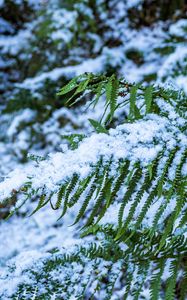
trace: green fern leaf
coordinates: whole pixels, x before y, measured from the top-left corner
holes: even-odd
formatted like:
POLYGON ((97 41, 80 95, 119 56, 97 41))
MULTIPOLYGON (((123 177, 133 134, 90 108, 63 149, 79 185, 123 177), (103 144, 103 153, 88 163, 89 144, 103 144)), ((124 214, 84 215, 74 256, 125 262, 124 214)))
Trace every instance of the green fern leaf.
POLYGON ((146 107, 146 113, 149 113, 151 108, 152 102, 153 98, 152 100, 153 87, 151 86, 150 86, 146 88, 145 91, 144 95, 146 107))
POLYGON ((110 107, 110 118, 112 119, 116 108, 117 102, 118 93, 119 89, 119 82, 117 78, 113 75, 109 78, 107 85, 106 83, 106 95, 107 103, 109 103, 110 107))
POLYGON ((170 271, 170 276, 167 281, 166 286, 166 290, 165 299, 168 300, 174 300, 175 298, 175 292, 177 276, 177 272, 179 267, 179 260, 174 260, 171 262, 170 271))
POLYGON ((108 130, 103 127, 100 123, 95 120, 91 119, 88 119, 92 126, 93 126, 97 133, 104 133, 108 134, 108 130))

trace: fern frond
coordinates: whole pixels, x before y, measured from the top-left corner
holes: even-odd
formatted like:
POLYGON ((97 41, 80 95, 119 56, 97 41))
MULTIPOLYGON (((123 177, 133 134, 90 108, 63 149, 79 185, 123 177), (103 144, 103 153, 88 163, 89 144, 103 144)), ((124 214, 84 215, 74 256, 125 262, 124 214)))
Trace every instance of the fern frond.
POLYGON ((151 300, 155 300, 159 299, 159 296, 161 284, 162 281, 161 280, 164 270, 166 262, 165 259, 160 259, 156 264, 155 268, 154 266, 154 271, 152 272, 156 273, 152 275, 151 280, 150 292, 151 300))
MULTIPOLYGON (((186 269, 187 242, 186 238, 187 230, 186 187, 186 148, 185 139, 186 117, 184 113, 184 96, 153 86, 147 87, 128 83, 122 80, 118 80, 115 75, 109 76, 88 74, 84 74, 75 78, 60 91, 59 95, 67 96, 69 103, 78 103, 82 97, 89 98, 89 104, 96 105, 100 99, 101 94, 107 97, 101 97, 104 102, 104 113, 100 121, 89 119, 96 131, 89 137, 81 136, 79 142, 75 145, 69 150, 50 157, 43 161, 37 160, 37 170, 34 166, 30 175, 30 169, 24 178, 28 179, 27 183, 20 184, 20 189, 16 187, 16 194, 22 194, 22 199, 34 198, 39 200, 33 214, 50 202, 52 209, 60 209, 60 218, 72 210, 75 217, 73 225, 79 223, 85 243, 76 247, 71 253, 57 256, 44 264, 44 272, 49 274, 57 266, 65 272, 65 285, 53 282, 54 290, 58 293, 60 288, 67 299, 71 296, 67 286, 70 286, 75 296, 81 299, 88 286, 94 284, 94 288, 88 293, 91 298, 94 290, 99 296, 104 287, 106 294, 106 299, 111 299, 116 280, 121 280, 124 286, 124 299, 132 298, 138 300, 142 298, 142 291, 145 286, 149 291, 151 300, 156 300, 160 297, 167 300, 173 300, 177 291, 177 286, 181 283, 181 300, 186 299, 186 269), (72 284, 71 275, 76 264, 82 267, 83 273, 88 264, 92 271, 85 282, 81 284, 82 272, 76 277, 75 284, 81 287, 83 293, 77 293, 72 284), (96 238, 94 243, 87 243, 87 235, 92 235, 96 238), (170 263, 170 275, 165 281, 164 274, 170 263), (101 272, 105 265, 107 276, 101 272)), ((7 196, 8 192, 2 189, 1 194, 7 196)))
POLYGON ((146 278, 147 276, 148 270, 150 266, 150 262, 148 261, 143 261, 145 262, 141 262, 138 264, 137 279, 134 283, 132 291, 132 295, 134 300, 136 300, 140 299, 140 295, 146 278))
POLYGON ((106 99, 108 104, 109 102, 110 106, 110 117, 112 121, 114 114, 114 113, 116 109, 118 93, 119 93, 119 82, 117 78, 113 75, 109 78, 107 85, 106 83, 106 99))
POLYGON ((130 103, 129 118, 130 120, 133 119, 131 120, 135 119, 139 119, 140 115, 140 113, 136 104, 137 96, 138 88, 139 87, 135 85, 130 88, 130 94, 129 105, 130 103))
MULTIPOLYGON (((122 201, 122 203, 120 209, 119 208, 118 222, 120 230, 121 233, 122 222, 124 209, 127 202, 128 201, 130 200, 132 195, 136 188, 137 184, 138 184, 142 174, 142 172, 138 165, 137 168, 135 166, 135 170, 133 175, 130 181, 129 181, 127 190, 122 201)), ((118 234, 117 237, 115 238, 118 238, 118 234)))
POLYGON ((150 86, 146 88, 144 94, 146 109, 146 113, 149 113, 151 108, 153 98, 152 100, 152 98, 153 88, 154 87, 150 86))
POLYGON ((83 78, 84 78, 85 75, 80 75, 76 77, 75 77, 66 85, 56 94, 58 95, 62 95, 66 94, 70 92, 76 88, 77 88, 78 84, 79 81, 83 78))
POLYGON ((174 300, 175 298, 175 289, 176 285, 177 273, 179 266, 180 261, 178 260, 174 260, 171 262, 170 269, 170 276, 167 281, 166 286, 166 290, 165 299, 168 300, 174 300))

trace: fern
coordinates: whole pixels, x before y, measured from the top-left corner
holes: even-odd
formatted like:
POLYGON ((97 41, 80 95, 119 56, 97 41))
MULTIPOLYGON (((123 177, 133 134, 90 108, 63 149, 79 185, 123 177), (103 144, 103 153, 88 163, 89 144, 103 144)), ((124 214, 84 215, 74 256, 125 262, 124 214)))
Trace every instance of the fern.
POLYGON ((98 122, 92 119, 89 119, 89 121, 94 128, 95 128, 96 132, 101 133, 108 133, 108 131, 98 122))
MULTIPOLYGON (((90 104, 94 106, 100 101, 104 101, 104 114, 100 121, 89 119, 96 132, 89 137, 81 135, 79 142, 66 152, 59 155, 60 170, 47 174, 50 165, 52 170, 56 161, 51 158, 44 160, 37 159, 37 170, 41 171, 43 176, 40 185, 35 183, 35 173, 28 175, 30 184, 25 183, 16 192, 26 199, 31 198, 39 199, 33 214, 50 202, 53 210, 60 210, 60 218, 71 212, 77 206, 73 224, 81 231, 81 235, 85 240, 85 245, 81 245, 68 254, 60 254, 46 260, 43 264, 43 275, 39 276, 33 273, 42 286, 46 271, 50 279, 50 285, 46 284, 46 291, 42 292, 38 299, 47 299, 45 294, 51 295, 52 291, 58 294, 62 291, 65 299, 69 299, 71 295, 69 285, 76 299, 85 299, 86 294, 91 300, 94 294, 99 298, 104 289, 106 295, 105 299, 111 299, 114 292, 117 293, 116 282, 120 282, 124 285, 123 298, 142 299, 142 290, 147 287, 152 300, 161 298, 170 300, 175 299, 179 278, 180 280, 181 300, 186 298, 186 263, 182 264, 187 254, 187 242, 186 238, 187 226, 186 191, 187 178, 185 171, 186 166, 185 121, 183 98, 178 94, 154 86, 147 87, 131 84, 113 75, 108 77, 103 75, 84 74, 75 78, 60 91, 59 95, 69 95, 68 104, 72 104, 89 95, 90 104), (72 283, 71 273, 76 264, 80 266, 83 273, 87 266, 91 266, 92 272, 88 272, 84 281, 81 272, 72 283), (65 275, 64 284, 53 280, 51 273, 57 267, 62 269, 65 275), (170 275, 167 279, 163 278, 164 271, 170 264, 170 275), (86 240, 89 235, 95 236, 95 243, 88 243, 86 240), (179 272, 184 274, 182 280, 178 277, 179 272), (87 291, 87 287, 93 284, 94 288, 87 291), (103 264, 106 269, 106 274, 102 273, 103 264), (81 291, 77 292, 75 286, 81 287, 81 291), (70 166, 66 164, 66 158, 69 162, 70 166), (48 186, 49 181, 52 187, 48 186)), ((30 296, 32 287, 24 286, 30 296)), ((23 286, 19 286, 19 294, 23 296, 23 286)), ((72 146, 73 135, 69 140, 72 146)))
POLYGON ((138 119, 140 115, 139 111, 136 104, 136 98, 137 94, 138 86, 132 86, 130 89, 130 101, 129 99, 130 105, 130 110, 129 117, 133 119, 138 119))
POLYGON ((152 86, 150 86, 146 88, 145 91, 144 97, 145 97, 146 113, 150 113, 149 112, 151 108, 152 100, 152 93, 153 89, 152 86))
MULTIPOLYGON (((102 75, 97 75, 86 73, 78 76, 73 81, 73 88, 75 89, 75 93, 66 101, 67 105, 78 94, 76 101, 69 104, 71 105, 80 101, 85 95, 89 95, 89 100, 91 96, 93 98, 88 105, 92 104, 95 107, 100 99, 102 99, 101 95, 105 93, 106 97, 105 104, 105 110, 103 116, 105 119, 104 124, 109 123, 113 120, 114 114, 115 111, 124 106, 128 107, 128 103, 129 105, 128 117, 129 119, 133 118, 135 120, 143 118, 145 114, 154 113, 163 115, 163 112, 161 111, 157 102, 158 99, 162 98, 164 102, 169 103, 172 107, 176 109, 178 114, 183 118, 184 112, 182 108, 183 104, 181 104, 185 102, 185 96, 173 91, 169 90, 163 90, 163 88, 154 87, 152 86, 146 87, 139 85, 134 85, 123 80, 117 79, 115 75, 109 77, 102 75), (119 96, 127 98, 121 104, 119 96), (108 114, 108 107, 110 111, 108 114)), ((65 85, 57 95, 64 95, 69 93, 69 84, 65 85)), ((164 113, 167 117, 168 114, 169 113, 164 113)))
POLYGON ((110 116, 112 120, 115 110, 116 110, 117 98, 119 90, 119 82, 117 78, 113 75, 109 78, 107 85, 106 83, 106 99, 108 104, 109 102, 110 106, 110 116))
POLYGON ((165 261, 166 260, 162 259, 156 264, 154 271, 155 272, 156 270, 156 274, 153 274, 151 279, 151 283, 150 292, 151 300, 155 300, 159 299, 159 295, 161 284, 161 278, 163 274, 165 265, 165 261))
POLYGON ((177 276, 178 267, 179 267, 180 260, 174 260, 171 262, 170 271, 170 277, 168 279, 166 292, 165 297, 166 300, 171 300, 175 299, 175 288, 177 276))

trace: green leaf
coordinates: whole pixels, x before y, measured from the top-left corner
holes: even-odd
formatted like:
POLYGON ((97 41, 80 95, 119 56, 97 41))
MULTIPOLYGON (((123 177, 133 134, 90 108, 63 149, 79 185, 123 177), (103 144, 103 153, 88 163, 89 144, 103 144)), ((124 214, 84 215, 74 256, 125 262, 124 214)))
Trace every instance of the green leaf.
POLYGON ((119 88, 119 82, 115 75, 112 75, 109 79, 108 83, 106 85, 106 96, 107 102, 110 106, 110 119, 112 119, 116 108, 118 94, 119 88))
MULTIPOLYGON (((84 92, 85 90, 86 92, 86 89, 90 81, 91 77, 91 75, 89 74, 87 79, 83 81, 80 82, 74 94, 68 99, 66 103, 68 103, 77 95, 84 92)), ((79 101, 79 96, 78 99, 77 99, 70 105, 74 105, 75 103, 79 101)))
POLYGON ((92 119, 88 119, 92 126, 93 126, 97 133, 104 133, 108 134, 108 130, 102 126, 99 122, 92 119))
POLYGON ((153 88, 154 87, 150 86, 146 88, 145 91, 144 95, 146 107, 146 114, 150 112, 152 102, 152 98, 153 88))
POLYGON ((161 278, 163 274, 164 270, 164 269, 166 262, 164 259, 160 259, 160 261, 158 261, 155 269, 156 273, 152 275, 151 280, 150 290, 151 300, 155 300, 159 299, 159 295, 161 283, 161 278))
POLYGON ((130 92, 130 106, 129 119, 131 120, 135 118, 135 119, 139 119, 141 116, 140 112, 137 106, 136 105, 136 100, 138 87, 139 86, 135 85, 131 87, 130 92))
POLYGON ((68 100, 67 103, 71 101, 72 97, 73 98, 80 93, 84 92, 85 91, 88 84, 89 84, 91 77, 92 79, 92 74, 83 74, 74 78, 56 94, 59 95, 63 95, 68 93, 76 89, 76 90, 73 94, 68 100), (81 81, 80 81, 82 78, 87 78, 81 81))
POLYGON ((168 300, 174 300, 175 298, 175 292, 177 277, 178 271, 177 273, 179 266, 179 258, 178 260, 174 260, 171 262, 170 271, 170 275, 167 281, 166 290, 165 299, 168 300))
POLYGON ((97 104, 99 100, 99 99, 101 96, 102 91, 103 87, 103 82, 99 83, 97 88, 96 91, 96 96, 94 100, 94 109, 97 104))
POLYGON ((88 78, 80 83, 75 93, 76 94, 83 92, 86 88, 90 80, 91 76, 92 75, 88 75, 88 78))
POLYGON ((79 76, 74 78, 70 81, 70 82, 61 89, 61 90, 56 94, 60 96, 61 95, 67 94, 69 92, 76 88, 78 85, 77 81, 78 81, 79 76))
POLYGON ((137 86, 132 86, 130 90, 130 115, 134 115, 134 111, 136 99, 137 91, 137 86))
POLYGON ((141 118, 142 117, 140 113, 140 111, 136 105, 135 104, 134 111, 134 116, 136 120, 137 118, 137 120, 141 118))
POLYGON ((152 175, 153 165, 151 163, 149 166, 148 164, 149 177, 150 181, 152 179, 152 175))

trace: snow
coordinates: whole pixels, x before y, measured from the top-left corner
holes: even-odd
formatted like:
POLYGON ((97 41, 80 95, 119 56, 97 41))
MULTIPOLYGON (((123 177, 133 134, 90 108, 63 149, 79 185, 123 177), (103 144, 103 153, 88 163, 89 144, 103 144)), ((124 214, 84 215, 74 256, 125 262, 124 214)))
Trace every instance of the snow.
POLYGON ((64 68, 56 68, 49 72, 44 72, 40 75, 34 78, 29 78, 20 84, 17 84, 17 86, 23 88, 27 88, 33 90, 40 88, 43 84, 43 81, 47 79, 51 79, 53 81, 57 81, 62 75, 69 79, 75 76, 77 76, 83 73, 88 72, 92 72, 97 73, 101 72, 102 68, 102 62, 103 58, 102 57, 98 57, 95 59, 90 59, 85 62, 81 63, 80 65, 63 67, 64 68))
POLYGON ((185 91, 186 95, 187 93, 187 77, 183 75, 179 75, 176 79, 176 83, 178 87, 185 91))
POLYGON ((27 45, 27 40, 29 40, 32 36, 31 37, 31 32, 27 29, 23 30, 20 30, 18 34, 14 36, 6 37, 0 37, 0 46, 2 53, 10 52, 12 56, 13 55, 17 55, 20 50, 27 45))
POLYGON ((181 37, 183 38, 185 34, 185 30, 187 29, 187 20, 185 19, 181 19, 179 20, 175 23, 170 26, 169 31, 170 34, 176 36, 181 37))
MULTIPOLYGON (((128 16, 128 9, 136 8, 141 11, 142 0, 117 1, 110 14, 103 7, 104 0, 97 0, 99 16, 103 23, 96 30, 87 25, 87 20, 94 21, 93 10, 85 5, 73 3, 74 11, 66 10, 56 1, 38 1, 29 0, 28 3, 34 8, 34 18, 16 31, 12 24, 0 17, 0 50, 2 54, 0 61, 0 72, 1 90, 0 109, 3 110, 9 98, 19 91, 26 89, 38 96, 37 101, 46 100, 39 90, 43 88, 49 92, 50 87, 45 86, 47 80, 55 84, 58 91, 60 79, 64 77, 68 80, 77 75, 87 72, 101 73, 117 71, 119 76, 124 76, 126 80, 139 83, 152 77, 151 82, 176 90, 181 88, 187 95, 187 80, 186 67, 187 49, 185 40, 187 24, 186 19, 170 20, 165 23, 160 21, 136 30, 128 16), (23 68, 34 67, 32 58, 37 52, 39 68, 23 77, 23 68), (76 33, 78 29, 75 25, 80 15, 83 20, 80 25, 84 34, 78 45, 76 33), (43 40, 38 41, 38 32, 42 27, 47 18, 50 24, 44 27, 43 40), (141 61, 137 63, 136 59, 127 55, 133 51, 141 55, 141 61), (170 53, 161 54, 166 46, 173 48, 170 53), (70 44, 75 37, 75 46, 70 44), (41 63, 41 51, 44 56, 41 63)), ((185 126, 186 120, 178 115, 170 105, 158 98, 157 103, 169 118, 151 115, 135 123, 126 123, 110 129, 108 135, 93 133, 87 118, 100 119, 103 111, 102 100, 95 109, 80 107, 70 109, 62 106, 54 109, 49 105, 48 117, 42 122, 37 110, 26 108, 10 114, 1 114, 0 151, 0 197, 2 202, 11 195, 18 196, 17 206, 23 202, 24 195, 15 194, 28 180, 35 189, 45 187, 47 192, 56 191, 63 182, 70 179, 75 172, 82 178, 86 177, 102 155, 106 163, 113 155, 113 162, 110 173, 114 174, 118 159, 131 159, 132 166, 138 160, 143 167, 147 167, 163 148, 167 148, 166 154, 178 145, 180 149, 176 155, 168 173, 170 181, 174 179, 177 165, 187 143, 186 133, 180 131, 180 127, 185 126), (86 136, 75 151, 70 150, 62 136, 70 133, 82 133, 86 136), (38 164, 32 161, 23 165, 24 152, 43 156, 47 158, 38 164)), ((63 219, 57 222, 60 212, 52 212, 49 206, 45 207, 29 218, 24 216, 33 210, 38 199, 28 200, 17 215, 6 221, 0 220, 0 298, 4 300, 11 299, 20 284, 38 285, 29 269, 40 273, 45 263, 53 256, 50 252, 57 248, 63 253, 75 253, 75 244, 88 246, 88 241, 93 241, 93 237, 88 237, 82 241, 79 237, 79 228, 70 227, 84 200, 84 194, 79 203, 66 214, 63 219)), ((73 263, 54 270, 50 275, 57 282, 71 276, 74 286, 69 286, 67 293, 61 294, 64 299, 75 299, 75 294, 82 292, 78 281, 87 284, 87 279, 93 275, 93 269, 98 273, 98 278, 107 272, 110 262, 99 260, 94 266, 92 261, 81 258, 84 263, 73 263)), ((104 218, 100 220, 100 225, 118 225, 118 214, 122 200, 119 192, 116 202, 108 208, 104 218)), ((153 220, 158 209, 166 204, 164 196, 154 201, 144 217, 142 227, 149 230, 153 224, 153 220)), ((176 207, 176 199, 172 198, 166 206, 161 219, 165 220, 176 207)), ((148 196, 146 192, 137 206, 133 218, 134 223, 137 219, 148 196)), ((173 234, 187 237, 185 225, 182 231, 178 226, 181 216, 179 216, 174 225, 173 234)), ((138 186, 131 199, 126 205, 123 216, 124 222, 139 188, 138 186)), ((122 298, 124 291, 119 280, 117 289, 111 300, 122 298)), ((90 291, 94 292, 98 282, 91 277, 90 291)), ((126 114, 126 110, 122 110, 114 116, 121 121, 126 114)), ((141 291, 146 300, 150 298, 148 286, 141 291)), ((96 294, 97 299, 104 299, 106 292, 102 290, 96 294)), ((169 277, 169 264, 167 264, 163 276, 163 280, 169 277)), ((181 175, 185 177, 187 173, 187 162, 184 162, 181 175)), ((121 261, 111 266, 120 272, 121 261)), ((162 172, 162 165, 166 160, 166 155, 159 165, 158 172, 162 172)), ((22 5, 23 0, 15 0, 16 5, 22 5)), ((59 297, 54 291, 51 300, 59 297)), ((6 1, 0 0, 0 10, 6 1)), ((45 289, 41 282, 38 289, 45 289)), ((127 245, 123 244, 123 250, 128 249, 127 245)), ((94 204, 92 200, 88 209, 94 204)), ((100 240, 103 241, 104 237, 100 235, 100 240)), ((159 224, 161 230, 164 224, 159 224)))
MULTIPOLYGON (((74 243, 78 244, 82 241, 75 236, 75 232, 73 227, 68 227, 72 221, 72 216, 66 216, 63 220, 63 222, 58 222, 58 230, 56 230, 55 225, 60 213, 52 214, 47 206, 46 207, 33 216, 28 218, 16 217, 11 218, 9 222, 3 221, 0 222, 1 229, 0 238, 1 242, 0 247, 0 291, 1 299, 7 299, 15 292, 18 285, 23 282, 32 284, 32 279, 30 275, 26 275, 24 272, 35 265, 39 270, 42 265, 42 261, 50 257, 51 256, 49 252, 57 247, 62 248, 69 248, 74 247, 74 243), (11 267, 12 273, 8 272, 11 267), (12 243, 12 239, 14 236, 14 243, 12 243), (7 276, 9 277, 7 281, 7 276)), ((26 209, 32 209, 32 204, 29 208, 27 205, 26 209)))
POLYGON ((175 52, 168 57, 161 68, 158 72, 158 76, 161 78, 167 77, 171 72, 174 68, 176 64, 177 63, 182 64, 186 56, 187 58, 187 49, 185 44, 177 47, 176 48, 175 52))
POLYGON ((127 7, 130 8, 140 6, 138 5, 142 4, 143 1, 141 0, 128 0, 127 3, 127 7))
POLYGON ((21 122, 25 121, 26 120, 28 121, 26 122, 32 121, 34 119, 35 115, 36 115, 34 111, 30 109, 25 109, 21 115, 18 115, 14 117, 13 121, 10 126, 7 132, 8 136, 10 136, 14 135, 17 131, 17 129, 21 122))
POLYGON ((47 187, 48 191, 56 191, 57 186, 63 183, 67 178, 71 178, 74 173, 79 174, 80 178, 86 178, 91 171, 92 166, 96 164, 101 156, 107 161, 112 157, 114 164, 121 159, 129 159, 132 163, 140 161, 143 166, 149 165, 163 148, 166 143, 169 142, 171 147, 175 147, 177 142, 179 147, 182 147, 187 139, 185 135, 181 134, 177 128, 171 125, 169 121, 165 118, 158 117, 155 115, 150 115, 148 120, 142 120, 135 123, 131 123, 118 126, 116 129, 110 129, 109 135, 101 133, 99 134, 93 134, 89 137, 84 139, 76 150, 68 150, 64 153, 59 152, 54 154, 48 155, 51 157, 47 160, 41 161, 36 168, 31 166, 16 170, 10 173, 8 177, 5 181, 0 183, 0 195, 1 201, 10 195, 12 190, 19 190, 19 188, 31 178, 33 188, 36 189, 45 186, 47 187))

